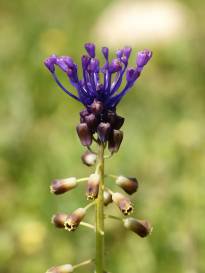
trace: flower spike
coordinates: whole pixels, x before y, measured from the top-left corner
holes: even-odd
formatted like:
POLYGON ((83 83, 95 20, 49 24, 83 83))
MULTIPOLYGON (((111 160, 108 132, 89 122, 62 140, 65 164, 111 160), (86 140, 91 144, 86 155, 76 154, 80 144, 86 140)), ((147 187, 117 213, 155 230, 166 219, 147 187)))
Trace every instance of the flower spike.
POLYGON ((142 73, 144 66, 148 63, 152 56, 152 52, 146 49, 137 53, 136 62, 135 67, 129 67, 128 63, 132 50, 129 46, 117 50, 114 58, 111 58, 107 47, 102 47, 101 51, 104 58, 103 64, 101 65, 96 55, 96 51, 95 44, 88 42, 84 46, 86 52, 81 58, 81 67, 82 73, 79 73, 78 66, 70 56, 58 56, 53 54, 44 61, 44 64, 61 90, 69 96, 82 104, 84 109, 80 110, 80 119, 76 129, 80 142, 86 149, 81 158, 83 164, 91 167, 95 165, 95 171, 85 177, 78 178, 74 177, 54 180, 50 187, 51 192, 56 195, 60 195, 69 191, 77 187, 82 182, 87 182, 85 193, 88 201, 86 205, 75 210, 71 214, 63 213, 53 214, 51 222, 56 228, 71 231, 75 231, 80 225, 91 229, 95 232, 96 238, 96 245, 95 258, 84 261, 74 265, 70 264, 66 264, 52 267, 45 273, 70 273, 83 266, 94 262, 95 268, 91 272, 100 273, 109 273, 104 262, 104 238, 105 232, 104 223, 105 217, 117 220, 123 224, 125 228, 132 231, 141 237, 145 237, 150 234, 152 229, 149 223, 144 220, 140 220, 130 217, 123 217, 130 215, 133 211, 133 205, 130 199, 126 196, 119 192, 113 192, 106 184, 106 178, 110 177, 115 179, 115 186, 117 185, 129 195, 134 194, 138 189, 138 182, 136 178, 112 175, 105 175, 105 160, 117 153, 123 140, 123 133, 122 128, 125 119, 121 116, 117 114, 117 107, 120 102, 133 86, 142 73), (108 215, 105 212, 106 207, 111 203, 115 204, 124 216, 120 219, 118 216, 108 215), (64 73, 69 83, 76 91, 72 94, 60 80, 57 75, 58 71, 64 73), (93 224, 83 221, 92 206, 95 206, 95 223, 93 224), (104 155, 107 148, 109 155, 104 155))

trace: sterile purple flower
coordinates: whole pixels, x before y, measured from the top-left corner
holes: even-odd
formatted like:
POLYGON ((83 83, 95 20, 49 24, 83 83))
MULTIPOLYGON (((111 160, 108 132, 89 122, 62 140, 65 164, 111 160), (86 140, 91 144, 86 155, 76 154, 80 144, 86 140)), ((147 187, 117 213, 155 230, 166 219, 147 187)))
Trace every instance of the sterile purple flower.
POLYGON ((148 50, 145 49, 145 50, 138 52, 137 57, 137 61, 136 61, 137 63, 138 71, 141 71, 143 68, 151 58, 152 56, 152 52, 148 50))
MULTIPOLYGON (((105 63, 101 66, 99 61, 95 55, 95 45, 92 43, 86 43, 85 48, 88 55, 84 55, 81 57, 82 67, 82 79, 79 79, 78 72, 78 68, 71 57, 67 56, 60 56, 52 55, 46 59, 44 63, 51 73, 54 79, 61 89, 70 96, 84 105, 86 113, 82 118, 81 114, 81 123, 86 124, 88 129, 87 135, 91 134, 92 135, 97 134, 99 141, 107 141, 109 138, 109 134, 112 134, 114 129, 120 129, 113 127, 109 120, 110 112, 115 117, 117 116, 116 112, 116 108, 118 104, 124 96, 131 88, 139 77, 144 67, 152 56, 152 52, 148 50, 138 52, 136 62, 136 67, 132 68, 128 68, 128 61, 132 50, 129 46, 122 49, 117 50, 116 54, 117 58, 109 60, 109 49, 106 47, 102 47, 102 53, 105 59, 105 63), (67 76, 72 86, 76 89, 77 93, 75 95, 71 92, 62 84, 58 78, 55 70, 55 66, 58 66, 67 76), (107 137, 102 137, 101 127, 100 124, 108 124, 109 129, 107 137), (124 76, 125 76, 126 82, 124 86, 120 89, 122 85, 124 76), (101 111, 96 112, 97 106, 101 111)), ((91 144, 91 141, 87 141, 83 145, 91 144)))

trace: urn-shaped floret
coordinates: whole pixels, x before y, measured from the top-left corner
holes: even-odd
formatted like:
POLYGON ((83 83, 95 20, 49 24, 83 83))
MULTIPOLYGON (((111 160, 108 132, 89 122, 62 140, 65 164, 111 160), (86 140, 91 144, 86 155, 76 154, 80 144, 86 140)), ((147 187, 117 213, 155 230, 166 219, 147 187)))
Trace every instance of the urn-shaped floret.
POLYGON ((129 218, 123 219, 124 227, 134 232, 140 236, 141 237, 145 237, 149 235, 151 233, 152 229, 152 228, 149 222, 145 220, 140 220, 130 217, 129 218))
POLYGON ((59 194, 65 193, 65 192, 69 191, 74 188, 78 185, 76 177, 69 177, 71 178, 67 178, 58 180, 54 180, 51 185, 50 187, 50 191, 53 193, 58 195, 59 194))
POLYGON ((110 135, 108 143, 108 148, 111 153, 117 153, 119 149, 123 139, 123 132, 119 130, 113 130, 111 134, 110 135))
POLYGON ((94 173, 93 175, 92 173, 88 179, 87 187, 86 191, 86 195, 88 200, 93 200, 97 198, 98 194, 100 181, 100 178, 99 174, 94 173))
POLYGON ((85 146, 90 146, 92 142, 92 135, 90 130, 87 124, 88 123, 83 123, 79 124, 76 128, 78 135, 82 145, 85 146))
POLYGON ((98 136, 101 142, 106 142, 108 139, 111 131, 111 127, 110 123, 106 122, 102 122, 98 125, 97 130, 98 136))
POLYGON ((68 215, 64 224, 66 230, 71 231, 77 230, 75 229, 77 228, 84 217, 86 213, 86 209, 84 208, 79 208, 75 210, 72 214, 68 215))
POLYGON ((120 210, 124 215, 128 215, 132 213, 133 211, 133 206, 129 198, 120 193, 116 192, 117 193, 112 193, 112 198, 113 202, 117 205, 120 210))
POLYGON ((52 221, 51 219, 52 224, 53 224, 58 228, 63 228, 65 227, 64 224, 68 216, 67 214, 63 213, 58 213, 52 216, 52 221))
POLYGON ((86 151, 81 157, 82 162, 86 165, 88 166, 92 166, 96 163, 97 157, 98 156, 94 153, 89 151, 86 151))
POLYGON ((112 195, 109 191, 105 190, 103 194, 104 204, 106 206, 111 203, 112 203, 113 199, 112 201, 112 195))
POLYGON ((118 176, 116 180, 116 184, 122 188, 125 192, 131 195, 132 194, 136 192, 138 188, 138 182, 136 178, 130 178, 123 176, 118 176))

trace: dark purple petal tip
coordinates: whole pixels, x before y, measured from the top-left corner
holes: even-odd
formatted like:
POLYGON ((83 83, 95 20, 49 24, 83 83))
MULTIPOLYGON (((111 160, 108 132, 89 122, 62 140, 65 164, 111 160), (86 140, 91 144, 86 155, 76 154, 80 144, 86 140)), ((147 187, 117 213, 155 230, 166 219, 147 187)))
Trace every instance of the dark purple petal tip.
POLYGON ((52 55, 45 60, 44 63, 47 68, 48 68, 51 73, 53 73, 55 70, 55 66, 54 66, 57 62, 57 56, 53 54, 54 55, 52 55))
POLYGON ((124 46, 123 53, 127 59, 129 58, 132 50, 133 49, 129 47, 125 47, 124 46))
POLYGON ((85 48, 87 52, 91 58, 95 58, 95 45, 92 43, 86 43, 85 46, 85 48))
POLYGON ((102 47, 102 52, 106 60, 108 60, 109 53, 109 49, 106 47, 102 47))
POLYGON ((119 49, 121 50, 117 50, 116 53, 117 57, 120 58, 123 56, 123 50, 119 49))
POLYGON ((140 72, 137 70, 133 68, 129 68, 127 71, 126 76, 127 82, 133 82, 140 76, 140 72))
POLYGON ((142 67, 146 65, 151 58, 152 56, 152 52, 148 50, 145 49, 145 50, 138 52, 137 59, 137 65, 138 67, 142 67))
POLYGON ((120 71, 122 69, 122 65, 120 59, 113 59, 112 62, 109 67, 109 71, 110 73, 114 73, 120 71))

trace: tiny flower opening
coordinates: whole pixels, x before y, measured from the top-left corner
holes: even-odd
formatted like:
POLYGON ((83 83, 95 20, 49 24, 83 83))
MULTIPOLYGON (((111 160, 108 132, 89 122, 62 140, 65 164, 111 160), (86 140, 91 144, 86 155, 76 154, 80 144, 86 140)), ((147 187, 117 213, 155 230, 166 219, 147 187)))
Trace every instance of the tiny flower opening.
POLYGON ((97 198, 99 189, 100 177, 98 174, 94 173, 95 174, 91 174, 88 180, 86 192, 87 199, 90 200, 95 200, 97 198))
POLYGON ((72 214, 68 215, 65 222, 64 221, 64 226, 66 230, 71 231, 75 231, 76 229, 77 228, 84 217, 86 213, 86 209, 82 208, 79 208, 75 210, 72 214))
POLYGON ((112 197, 113 201, 118 207, 122 213, 126 216, 131 214, 133 211, 133 206, 129 198, 128 198, 122 194, 117 192, 116 193, 112 193, 112 197))

